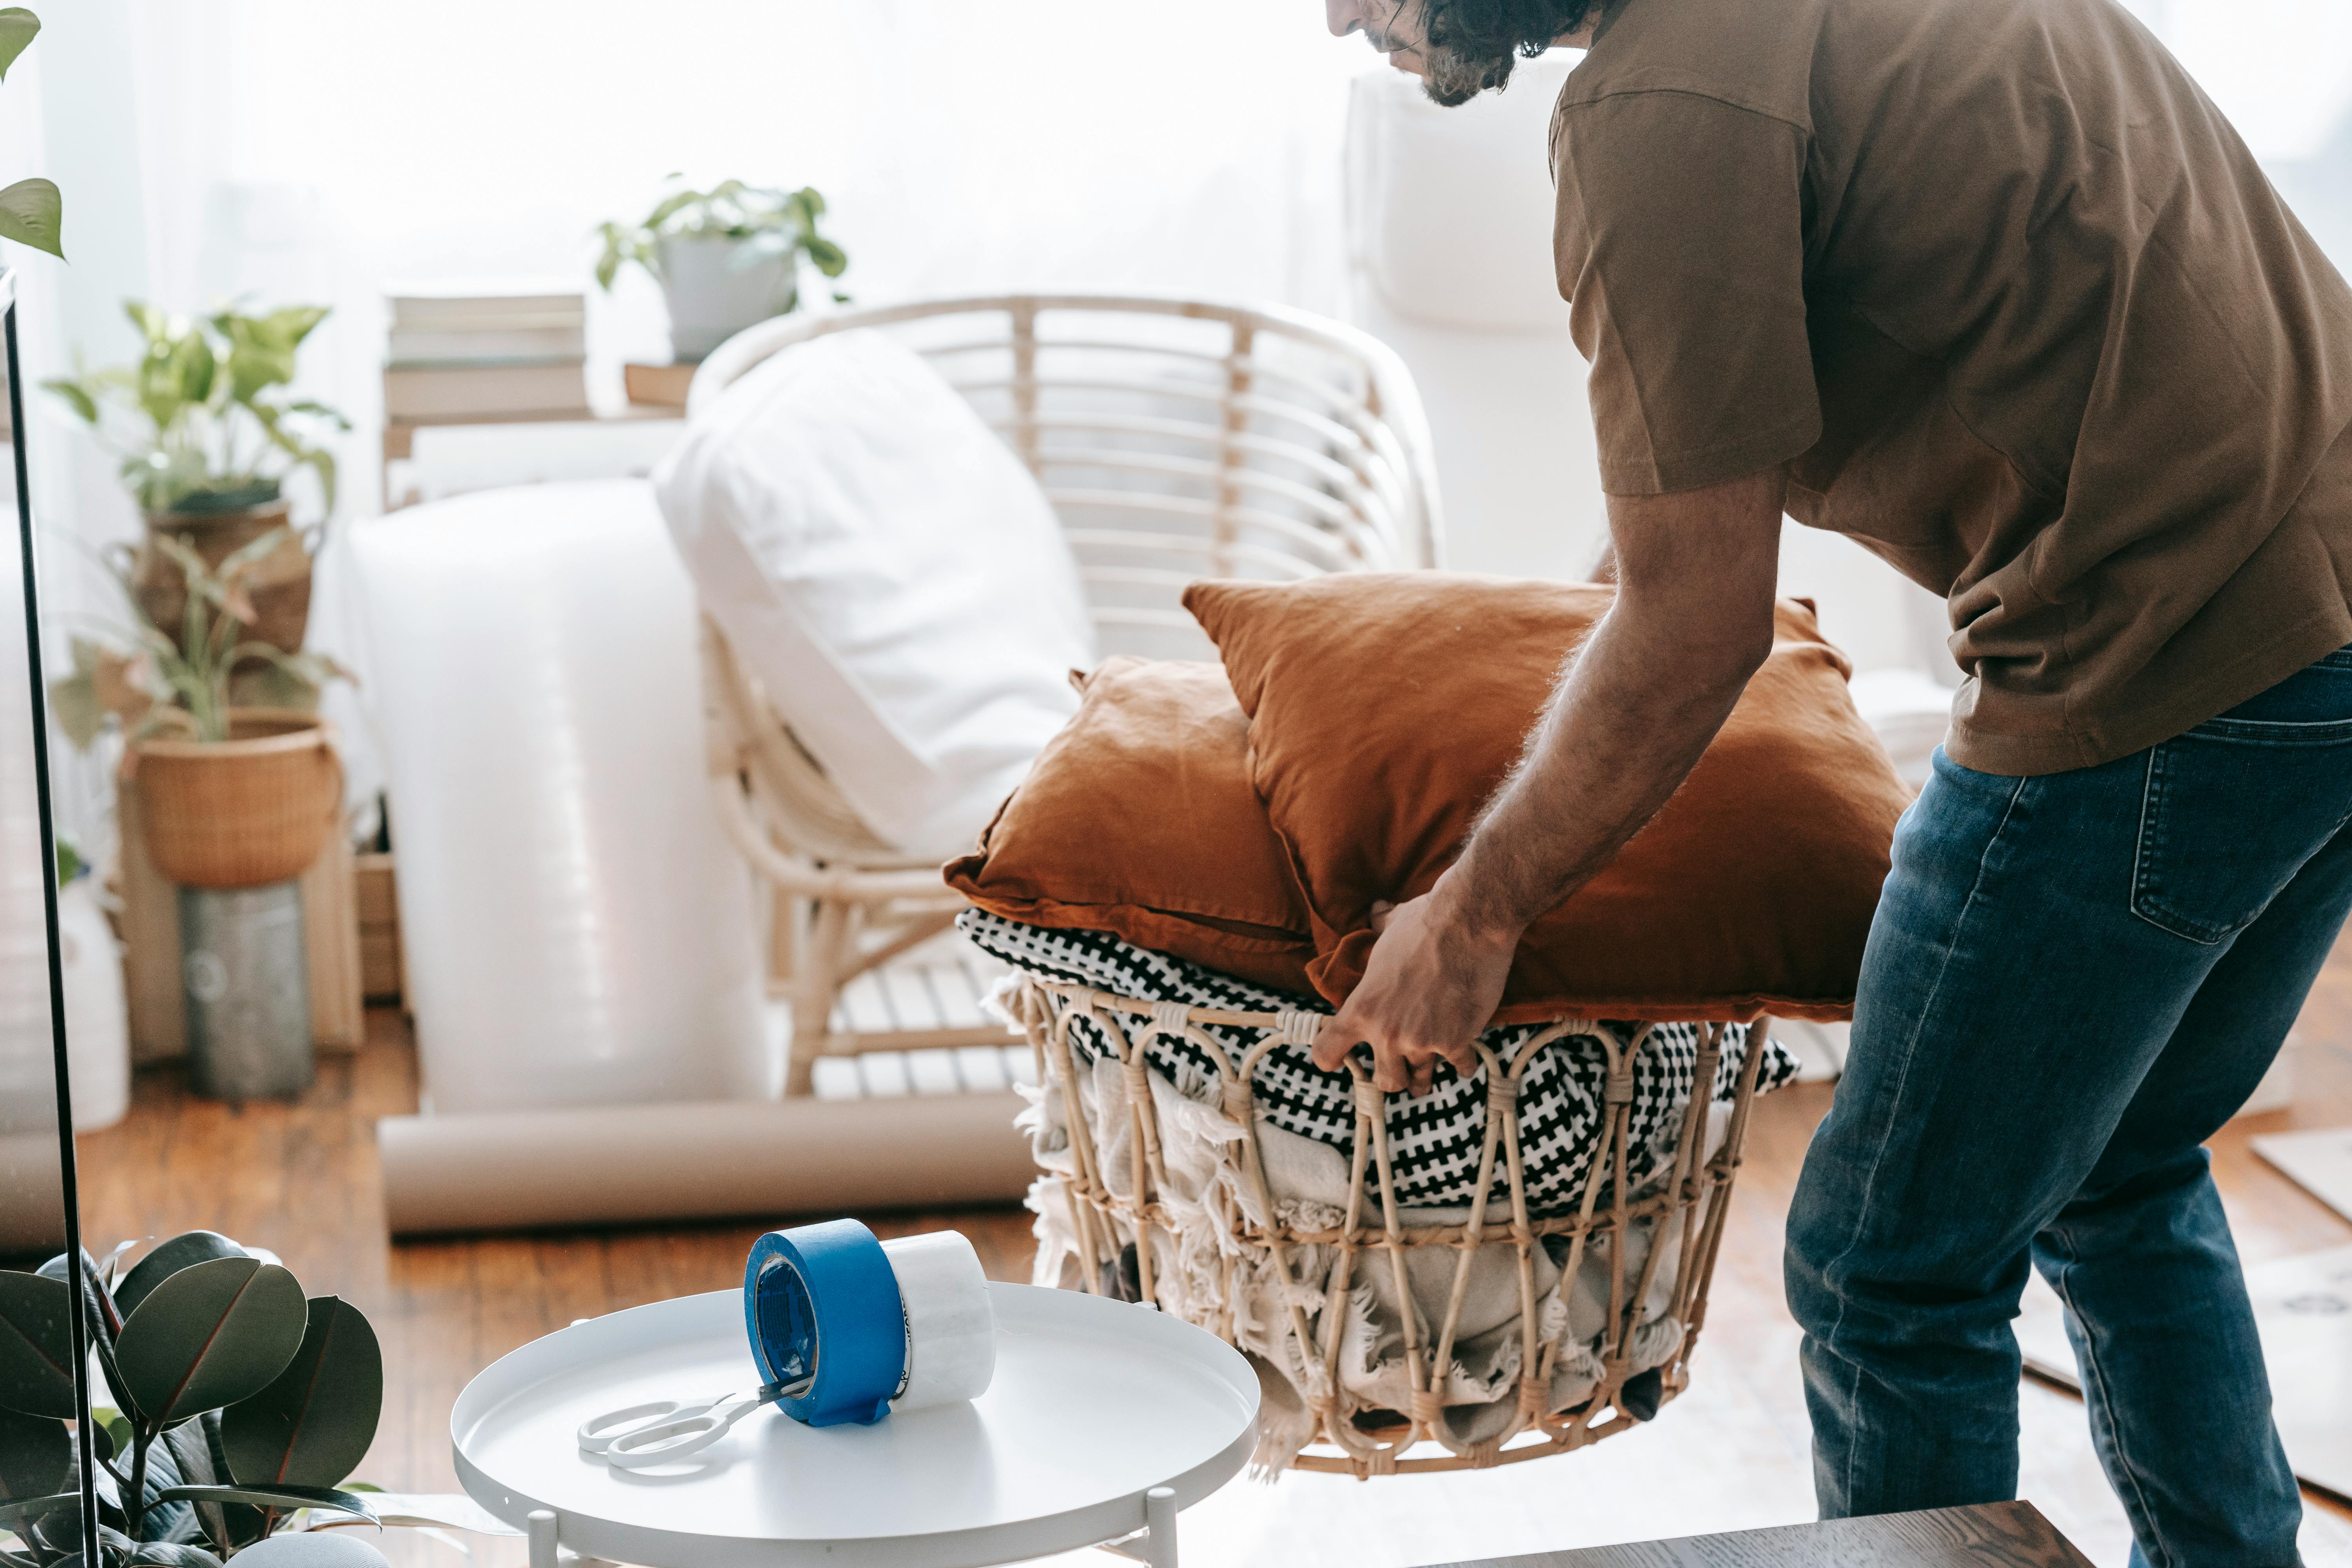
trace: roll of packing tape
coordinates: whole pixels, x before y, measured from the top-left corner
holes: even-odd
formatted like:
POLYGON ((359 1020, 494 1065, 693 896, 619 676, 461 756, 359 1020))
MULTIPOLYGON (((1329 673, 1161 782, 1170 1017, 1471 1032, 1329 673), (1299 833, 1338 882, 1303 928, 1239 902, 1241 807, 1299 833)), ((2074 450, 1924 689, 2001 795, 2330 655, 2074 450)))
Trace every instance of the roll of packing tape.
POLYGON ((985 1274, 969 1240, 959 1232, 944 1231, 894 1239, 880 1244, 898 1285, 907 1325, 908 1363, 905 1382, 892 1407, 906 1410, 971 1399, 985 1392, 992 1379, 996 1337, 985 1274))
POLYGON ((745 1323, 763 1380, 781 1388, 778 1408, 807 1425, 870 1424, 891 1411, 972 1398, 985 1390, 993 1375, 994 1333, 984 1274, 967 1239, 948 1231, 879 1242, 863 1224, 846 1219, 764 1235, 752 1247, 745 1272, 745 1323))

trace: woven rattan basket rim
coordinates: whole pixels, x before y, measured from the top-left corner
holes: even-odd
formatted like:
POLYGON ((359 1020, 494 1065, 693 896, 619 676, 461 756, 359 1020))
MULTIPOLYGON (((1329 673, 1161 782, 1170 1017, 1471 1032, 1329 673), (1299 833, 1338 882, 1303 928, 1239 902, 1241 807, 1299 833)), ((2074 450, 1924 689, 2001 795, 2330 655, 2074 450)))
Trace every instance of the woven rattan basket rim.
POLYGON ((317 715, 299 710, 276 708, 236 708, 228 712, 232 726, 242 721, 293 725, 284 732, 215 742, 154 737, 139 742, 135 749, 143 755, 173 760, 196 760, 223 757, 248 758, 333 746, 337 738, 333 724, 317 715))
MULTIPOLYGON (((1025 977, 1035 985, 1076 1003, 1089 1000, 1097 1006, 1112 1006, 1133 1016, 1149 1019, 1156 1016, 1157 1004, 1085 984, 1030 975, 1025 977)), ((1289 1010, 1244 1010, 1187 1005, 1184 1009, 1188 1022, 1243 1027, 1278 1028, 1286 1012, 1305 1012, 1321 1019, 1334 1016, 1320 1006, 1289 1010)), ((1512 1026, 1543 1028, 1569 1025, 1571 1033, 1589 1033, 1601 1027, 1602 1022, 1588 1013, 1563 1013, 1555 1017, 1515 1023, 1512 1026)), ((1626 1020, 1637 1024, 1647 1020, 1626 1020)))

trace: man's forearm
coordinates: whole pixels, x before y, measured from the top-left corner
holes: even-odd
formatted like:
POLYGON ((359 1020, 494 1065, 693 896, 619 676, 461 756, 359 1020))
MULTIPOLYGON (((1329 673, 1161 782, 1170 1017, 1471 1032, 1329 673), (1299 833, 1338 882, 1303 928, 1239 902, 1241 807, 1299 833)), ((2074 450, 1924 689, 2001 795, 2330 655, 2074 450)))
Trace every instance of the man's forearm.
POLYGON ((1516 770, 1487 806, 1466 850, 1439 889, 1451 912, 1475 936, 1515 942, 1523 930, 1598 873, 1659 810, 1688 774, 1731 710, 1754 665, 1741 659, 1697 668, 1631 618, 1612 612, 1575 657, 1516 770))
POLYGON ((1472 1044, 1504 996, 1520 934, 1606 864, 1681 784, 1770 649, 1784 479, 1775 470, 1680 494, 1610 500, 1620 584, 1616 603, 1568 668, 1514 773, 1490 803, 1463 855, 1430 892, 1390 910, 1358 985, 1316 1037, 1313 1060, 1334 1071, 1360 1043, 1372 1047, 1374 1081, 1382 1090, 1424 1089, 1440 1058, 1467 1075, 1479 1067, 1472 1044))
POLYGON ((1704 752, 1770 647, 1782 483, 1779 474, 1764 474, 1701 492, 1612 500, 1612 543, 1601 563, 1620 586, 1619 600, 1571 660, 1513 773, 1490 802, 1462 857, 1435 889, 1442 910, 1475 942, 1516 943, 1520 931, 1595 875, 1663 806, 1704 752))

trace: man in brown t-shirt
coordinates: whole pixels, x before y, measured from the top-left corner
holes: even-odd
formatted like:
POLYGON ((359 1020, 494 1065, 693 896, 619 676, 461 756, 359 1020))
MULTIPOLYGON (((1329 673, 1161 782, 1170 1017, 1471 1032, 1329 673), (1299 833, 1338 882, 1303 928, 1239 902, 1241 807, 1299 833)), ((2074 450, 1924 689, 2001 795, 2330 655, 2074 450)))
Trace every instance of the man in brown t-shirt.
POLYGON ((1369 1042, 1383 1088, 1423 1084, 1440 1058, 1466 1071, 1520 931, 1603 866, 1678 786, 1769 646, 1781 517, 1848 534, 1948 600, 1961 692, 1933 779, 1902 825, 1864 964, 1847 1075, 1809 1155, 1790 1219, 1788 1261, 1826 1515, 1950 1505, 2014 1495, 2019 1354, 2010 1325, 2030 1265, 2064 1297, 2099 1450, 2150 1563, 2292 1563, 2299 1503, 2275 1435, 2252 1311, 2200 1147, 2267 1068, 2352 903, 2352 294, 2178 62, 2114 0, 1326 0, 1334 32, 1363 31, 1445 103, 1507 84, 1515 53, 1585 47, 1552 117, 1557 274, 1590 374, 1619 602, 1570 668, 1522 763, 1438 888, 1394 911, 1363 981, 1317 1047, 1324 1065, 1369 1042))

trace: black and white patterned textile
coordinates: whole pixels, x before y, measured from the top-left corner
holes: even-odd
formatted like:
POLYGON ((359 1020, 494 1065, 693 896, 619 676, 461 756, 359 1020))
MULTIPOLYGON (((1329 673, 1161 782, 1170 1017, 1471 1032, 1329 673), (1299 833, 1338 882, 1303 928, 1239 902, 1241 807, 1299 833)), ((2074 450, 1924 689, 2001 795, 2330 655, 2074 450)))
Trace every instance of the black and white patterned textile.
MULTIPOLYGON (((957 924, 982 950, 1026 973, 1141 1001, 1239 1011, 1332 1011, 1321 999, 1274 990, 1096 931, 1046 930, 971 909, 957 924)), ((1538 1215, 1575 1209, 1602 1128, 1607 1058, 1600 1039, 1580 1034, 1551 1043, 1527 1071, 1518 1104, 1528 1201, 1538 1215)), ((1463 1207, 1471 1198, 1486 1127, 1486 1069, 1465 1079, 1440 1063, 1429 1095, 1388 1097, 1388 1126, 1399 1203, 1415 1208, 1463 1207)), ((1669 1023, 1654 1026, 1635 1058, 1628 1178, 1636 1189, 1671 1165, 1696 1066, 1699 1026, 1669 1023)), ((1252 1082, 1257 1104, 1273 1125, 1349 1152, 1352 1152, 1355 1115, 1351 1079, 1314 1068, 1305 1045, 1275 1046, 1261 1058, 1252 1082)), ((1148 1050, 1151 1067, 1173 1083, 1201 1083, 1215 1074, 1208 1054, 1193 1042, 1159 1035, 1148 1050)), ((1748 1029, 1736 1025, 1727 1031, 1713 1089, 1717 1100, 1732 1098, 1748 1047, 1748 1029)), ((1779 1042, 1768 1040, 1757 1090, 1765 1093, 1794 1079, 1799 1063, 1779 1042)), ((1112 1053, 1099 1027, 1081 1017, 1070 1028, 1073 1050, 1089 1062, 1112 1053)), ((1487 1030, 1482 1044, 1502 1058, 1546 1025, 1517 1025, 1487 1030)), ((1261 1030, 1203 1025, 1235 1060, 1263 1037, 1261 1030)), ((1640 1025, 1603 1024, 1621 1046, 1633 1038, 1640 1025)), ((1508 1197, 1499 1159, 1493 1199, 1508 1197)))

